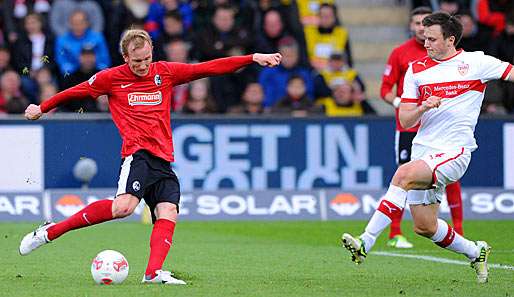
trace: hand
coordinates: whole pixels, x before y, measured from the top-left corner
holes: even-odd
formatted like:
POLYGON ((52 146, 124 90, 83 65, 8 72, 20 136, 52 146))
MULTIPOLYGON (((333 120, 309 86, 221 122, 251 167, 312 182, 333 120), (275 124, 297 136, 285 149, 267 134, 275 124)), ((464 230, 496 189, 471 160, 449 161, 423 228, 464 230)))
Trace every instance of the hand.
POLYGON ((25 117, 29 120, 35 120, 39 119, 42 115, 41 109, 39 105, 31 104, 26 108, 25 113, 25 117))
POLYGON ((423 112, 433 108, 437 108, 440 106, 442 98, 437 96, 431 96, 424 101, 423 101, 420 107, 423 112))
POLYGON ((283 56, 279 53, 269 54, 264 54, 256 53, 254 54, 253 55, 253 61, 257 62, 259 65, 264 66, 273 67, 279 65, 283 56))

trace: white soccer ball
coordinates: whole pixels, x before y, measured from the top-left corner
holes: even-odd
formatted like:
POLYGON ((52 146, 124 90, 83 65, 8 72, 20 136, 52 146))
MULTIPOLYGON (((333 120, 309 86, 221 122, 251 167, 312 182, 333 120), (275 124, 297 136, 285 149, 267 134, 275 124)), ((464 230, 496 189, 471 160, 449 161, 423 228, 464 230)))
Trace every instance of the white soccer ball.
POLYGON ((97 284, 103 284, 107 285, 114 284, 119 284, 123 282, 127 277, 129 272, 129 266, 128 262, 124 256, 120 253, 116 251, 112 250, 104 250, 99 253, 93 260, 91 266, 91 273, 94 280, 97 284))

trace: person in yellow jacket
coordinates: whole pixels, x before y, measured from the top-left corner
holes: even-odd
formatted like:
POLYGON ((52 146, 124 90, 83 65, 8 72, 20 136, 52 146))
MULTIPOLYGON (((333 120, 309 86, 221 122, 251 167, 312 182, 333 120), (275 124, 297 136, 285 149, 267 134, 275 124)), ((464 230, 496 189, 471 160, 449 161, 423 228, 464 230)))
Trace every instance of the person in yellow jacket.
POLYGON ((333 96, 324 98, 317 100, 316 105, 324 107, 323 108, 325 115, 332 117, 356 117, 371 114, 375 114, 375 110, 369 104, 366 100, 365 94, 357 82, 350 83, 346 81, 342 80, 338 81, 331 85, 333 96))
POLYGON ((304 31, 307 48, 307 52, 310 63, 314 67, 320 72, 327 67, 330 55, 335 52, 343 53, 346 55, 348 65, 352 67, 352 60, 349 39, 349 34, 346 28, 339 23, 336 12, 336 5, 324 3, 320 6, 319 13, 319 25, 307 25, 304 27, 304 31))

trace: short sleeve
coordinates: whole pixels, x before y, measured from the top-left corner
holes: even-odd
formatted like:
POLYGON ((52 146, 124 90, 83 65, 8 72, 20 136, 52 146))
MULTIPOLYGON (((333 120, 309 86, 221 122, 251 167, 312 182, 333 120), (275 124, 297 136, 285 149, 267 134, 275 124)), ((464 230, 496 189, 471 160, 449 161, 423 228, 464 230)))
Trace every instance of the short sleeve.
POLYGON ((505 79, 508 74, 512 68, 512 66, 510 63, 504 62, 494 57, 487 55, 481 54, 480 59, 479 76, 483 83, 492 80, 501 79, 505 79))
POLYGON ((418 91, 418 87, 416 81, 415 81, 413 72, 412 68, 412 64, 410 64, 408 69, 405 75, 404 80, 402 98, 401 96, 402 103, 417 103, 419 98, 418 91))

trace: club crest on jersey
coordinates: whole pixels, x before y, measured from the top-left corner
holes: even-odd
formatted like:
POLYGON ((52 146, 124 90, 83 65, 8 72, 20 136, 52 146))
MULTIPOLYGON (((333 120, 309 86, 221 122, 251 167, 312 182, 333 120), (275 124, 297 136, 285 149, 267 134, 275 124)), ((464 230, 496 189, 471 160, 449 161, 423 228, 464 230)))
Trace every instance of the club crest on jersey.
POLYGON ((88 81, 89 85, 92 85, 93 83, 96 79, 96 74, 95 74, 91 77, 90 77, 88 81))
POLYGON ((431 95, 432 97, 432 90, 430 86, 424 86, 422 89, 421 94, 423 99, 426 99, 430 97, 431 95))
POLYGON ((469 65, 470 64, 462 63, 458 65, 458 71, 461 76, 465 76, 468 73, 469 69, 469 65))
POLYGON ((159 105, 162 101, 162 95, 161 91, 155 91, 157 92, 149 93, 139 92, 129 93, 128 96, 128 103, 130 106, 143 105, 159 105))
POLYGON ((163 83, 162 82, 160 75, 158 75, 158 74, 154 76, 154 81, 157 86, 159 86, 163 83))

